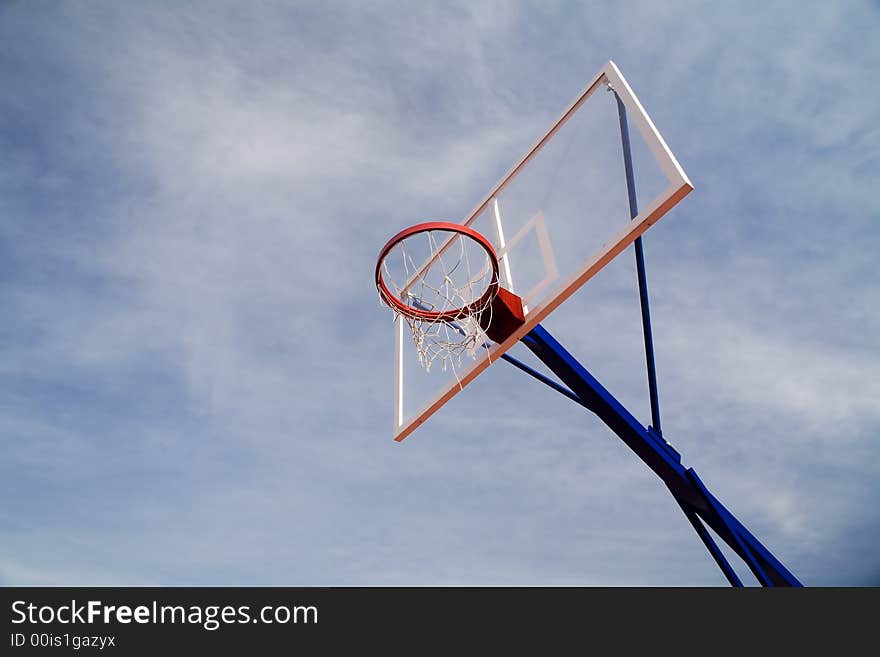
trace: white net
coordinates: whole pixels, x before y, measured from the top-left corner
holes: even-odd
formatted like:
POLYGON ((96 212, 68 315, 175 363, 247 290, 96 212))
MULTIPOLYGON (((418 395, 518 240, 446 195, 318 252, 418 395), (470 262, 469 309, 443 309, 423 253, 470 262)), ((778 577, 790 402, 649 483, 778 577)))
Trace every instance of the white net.
POLYGON ((402 316, 410 327, 421 366, 428 370, 438 359, 443 369, 460 366, 464 357, 474 357, 488 342, 480 323, 490 321, 492 294, 486 291, 497 284, 494 258, 475 238, 448 230, 436 229, 414 234, 398 242, 386 255, 380 265, 382 278, 388 290, 406 309, 397 306, 380 287, 380 299, 398 315, 402 316))

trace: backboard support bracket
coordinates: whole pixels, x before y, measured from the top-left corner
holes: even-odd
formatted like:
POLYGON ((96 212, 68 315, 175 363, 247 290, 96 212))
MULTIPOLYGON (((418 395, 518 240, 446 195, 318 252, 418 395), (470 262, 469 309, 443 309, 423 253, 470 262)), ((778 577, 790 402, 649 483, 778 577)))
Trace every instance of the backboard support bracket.
POLYGON ((498 287, 498 293, 492 302, 490 312, 482 315, 480 319, 481 326, 489 339, 497 343, 502 342, 525 322, 522 298, 502 287, 498 287))

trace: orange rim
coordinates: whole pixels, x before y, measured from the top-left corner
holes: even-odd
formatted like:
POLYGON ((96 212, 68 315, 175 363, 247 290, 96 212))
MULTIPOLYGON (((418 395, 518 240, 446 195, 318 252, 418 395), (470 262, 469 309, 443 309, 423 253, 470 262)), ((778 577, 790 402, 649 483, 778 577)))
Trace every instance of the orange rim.
POLYGON ((412 318, 432 321, 453 320, 478 308, 485 306, 498 293, 499 263, 493 246, 482 234, 468 226, 451 222, 435 221, 418 224, 404 229, 389 240, 380 252, 377 262, 375 277, 378 290, 382 299, 399 313, 412 318), (395 245, 416 234, 433 231, 434 230, 450 232, 467 236, 477 242, 488 254, 493 270, 492 279, 486 290, 480 298, 463 307, 444 311, 427 311, 408 305, 392 293, 385 283, 382 274, 382 265, 385 258, 395 245))

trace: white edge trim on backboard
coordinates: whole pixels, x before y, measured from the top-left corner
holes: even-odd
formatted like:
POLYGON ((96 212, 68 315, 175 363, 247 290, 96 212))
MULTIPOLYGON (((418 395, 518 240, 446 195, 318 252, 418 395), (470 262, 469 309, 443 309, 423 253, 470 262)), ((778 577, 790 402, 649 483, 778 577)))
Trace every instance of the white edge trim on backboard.
POLYGON ((627 118, 629 122, 634 122, 642 137, 651 150, 655 160, 671 183, 677 180, 692 187, 691 183, 687 176, 637 97, 613 61, 609 61, 603 69, 609 83, 627 107, 627 118))
POLYGON ((501 219, 499 205, 497 197, 493 199, 493 212, 498 248, 498 257, 502 268, 501 272, 504 284, 510 292, 515 292, 510 264, 509 254, 506 248, 506 242, 501 219))
POLYGON ((474 209, 463 223, 467 226, 474 221, 517 173, 567 121, 576 109, 592 95, 603 81, 610 84, 626 107, 629 121, 634 123, 669 182, 667 189, 625 226, 582 267, 558 287, 548 300, 532 309, 523 325, 516 330, 501 344, 495 344, 465 370, 409 421, 403 419, 402 358, 402 326, 399 322, 396 354, 397 374, 395 396, 395 441, 402 441, 454 395, 461 390, 515 344, 652 225, 661 218, 694 188, 692 184, 615 64, 610 60, 587 86, 581 94, 562 114, 550 129, 496 185, 493 189, 474 209))
POLYGON ((396 316, 394 320, 395 349, 394 370, 395 381, 394 396, 394 424, 395 433, 404 422, 403 413, 404 404, 403 399, 403 380, 404 376, 403 363, 403 321, 400 316, 396 316))

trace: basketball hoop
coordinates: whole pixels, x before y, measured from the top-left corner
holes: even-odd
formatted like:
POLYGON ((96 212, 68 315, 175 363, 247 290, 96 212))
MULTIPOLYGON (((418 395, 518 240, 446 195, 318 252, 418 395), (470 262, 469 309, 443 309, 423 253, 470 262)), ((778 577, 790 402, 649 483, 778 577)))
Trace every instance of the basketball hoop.
POLYGON ((376 283, 380 298, 398 317, 402 317, 411 329, 421 365, 427 370, 436 359, 440 359, 445 370, 448 364, 459 365, 464 354, 475 358, 477 350, 486 344, 486 327, 490 326, 493 301, 499 293, 499 262, 492 244, 480 233, 464 225, 438 221, 419 224, 403 230, 393 237, 380 251, 376 269, 376 283))

